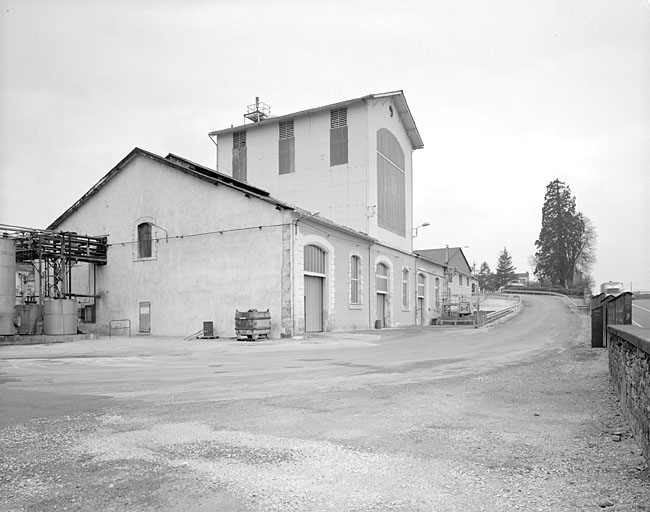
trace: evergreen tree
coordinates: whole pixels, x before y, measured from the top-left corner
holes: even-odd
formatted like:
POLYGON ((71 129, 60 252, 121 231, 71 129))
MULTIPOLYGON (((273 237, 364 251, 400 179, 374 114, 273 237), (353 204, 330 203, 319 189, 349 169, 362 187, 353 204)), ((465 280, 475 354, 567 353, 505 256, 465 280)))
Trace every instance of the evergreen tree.
POLYGON ((499 253, 495 278, 495 285, 497 289, 506 285, 513 280, 516 268, 512 263, 512 259, 505 246, 503 250, 499 253))
POLYGON ((493 275, 488 263, 484 261, 481 265, 478 272, 477 277, 478 284, 481 291, 490 291, 494 288, 492 286, 493 282, 493 275))
POLYGON ((583 272, 589 269, 594 260, 595 230, 589 219, 581 213, 576 211, 576 201, 569 187, 557 178, 547 186, 542 213, 542 226, 539 237, 535 244, 537 248, 535 274, 540 280, 547 280, 554 284, 558 284, 565 287, 572 287, 576 270, 583 272))

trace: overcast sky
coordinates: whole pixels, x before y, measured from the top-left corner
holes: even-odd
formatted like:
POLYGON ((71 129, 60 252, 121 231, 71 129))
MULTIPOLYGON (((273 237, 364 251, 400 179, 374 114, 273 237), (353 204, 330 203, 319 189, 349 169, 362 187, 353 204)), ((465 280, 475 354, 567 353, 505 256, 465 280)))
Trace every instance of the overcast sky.
POLYGON ((170 151, 213 168, 216 154, 207 132, 243 123, 244 108, 258 96, 280 115, 374 93, 403 90, 426 147, 414 153, 414 221, 432 224, 420 229, 415 248, 464 246, 470 264, 485 261, 494 269, 499 251, 507 247, 519 272, 532 271, 528 263, 541 227, 541 211, 547 183, 558 178, 570 186, 580 211, 592 219, 599 235, 595 281, 623 281, 629 288, 650 290, 650 57, 650 4, 648 0, 588 0, 262 1, 232 0, 174 1, 0 0, 0 223, 45 228, 136 146, 164 156, 170 151))

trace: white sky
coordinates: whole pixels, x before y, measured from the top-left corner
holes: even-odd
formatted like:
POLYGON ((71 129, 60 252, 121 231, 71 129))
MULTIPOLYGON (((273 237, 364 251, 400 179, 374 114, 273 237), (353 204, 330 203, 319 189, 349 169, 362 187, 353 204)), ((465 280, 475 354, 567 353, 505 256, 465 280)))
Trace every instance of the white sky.
POLYGON ((136 146, 165 156, 169 151, 214 168, 215 152, 206 132, 243 123, 244 108, 258 96, 278 115, 374 93, 403 89, 426 147, 414 153, 415 187, 414 221, 432 223, 419 231, 416 248, 464 246, 469 263, 487 261, 494 270, 499 251, 506 246, 519 272, 527 271, 541 225, 541 211, 546 185, 556 177, 568 184, 576 197, 578 209, 593 220, 599 235, 595 281, 620 280, 629 288, 650 290, 650 27, 649 0, 554 0, 302 1, 240 0, 170 1, 0 0, 0 223, 45 228, 136 146))

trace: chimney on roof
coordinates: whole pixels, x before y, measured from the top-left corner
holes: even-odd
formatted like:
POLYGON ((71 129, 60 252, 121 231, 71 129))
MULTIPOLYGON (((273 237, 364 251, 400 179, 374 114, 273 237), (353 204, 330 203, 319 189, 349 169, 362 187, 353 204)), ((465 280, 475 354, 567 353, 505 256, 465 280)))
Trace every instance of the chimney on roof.
POLYGON ((245 119, 247 119, 255 123, 259 122, 265 119, 270 116, 270 106, 263 102, 260 102, 259 97, 255 97, 255 103, 247 106, 247 110, 244 115, 245 119))

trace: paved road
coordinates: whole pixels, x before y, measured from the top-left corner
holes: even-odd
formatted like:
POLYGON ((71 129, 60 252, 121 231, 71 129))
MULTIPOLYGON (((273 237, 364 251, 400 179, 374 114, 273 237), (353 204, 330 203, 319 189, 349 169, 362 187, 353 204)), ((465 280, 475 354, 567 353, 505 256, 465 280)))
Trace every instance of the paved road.
POLYGON ((650 328, 650 300, 646 299, 641 300, 634 300, 632 303, 632 318, 633 324, 637 326, 646 328, 650 328))
MULTIPOLYGON (((244 398, 257 398, 286 394, 288 390, 308 393, 337 388, 353 389, 378 384, 404 383, 477 374, 513 364, 532 361, 546 354, 563 350, 575 327, 575 322, 560 300, 526 296, 523 310, 500 326, 477 329, 435 328, 390 329, 365 333, 314 336, 299 340, 250 343, 227 340, 197 340, 188 342, 164 338, 113 338, 54 345, 7 347, 0 349, 0 382, 5 378, 0 403, 15 410, 16 417, 22 419, 52 414, 52 409, 67 411, 65 396, 77 407, 99 403, 99 397, 166 404, 244 398), (9 398, 22 392, 21 401, 9 398), (83 397, 92 397, 87 404, 83 397)), ((3 422, 11 420, 4 414, 3 422)))
POLYGON ((544 512, 598 510, 612 502, 616 510, 647 511, 650 488, 634 471, 641 461, 614 405, 604 351, 589 349, 587 316, 568 311, 560 299, 526 296, 524 310, 500 325, 482 329, 413 328, 306 337, 302 339, 249 343, 226 340, 181 341, 169 338, 117 338, 44 346, 0 347, 0 510, 165 511, 293 512, 390 511, 398 512, 536 510, 544 512), (609 432, 623 432, 617 444, 609 440, 609 432))

